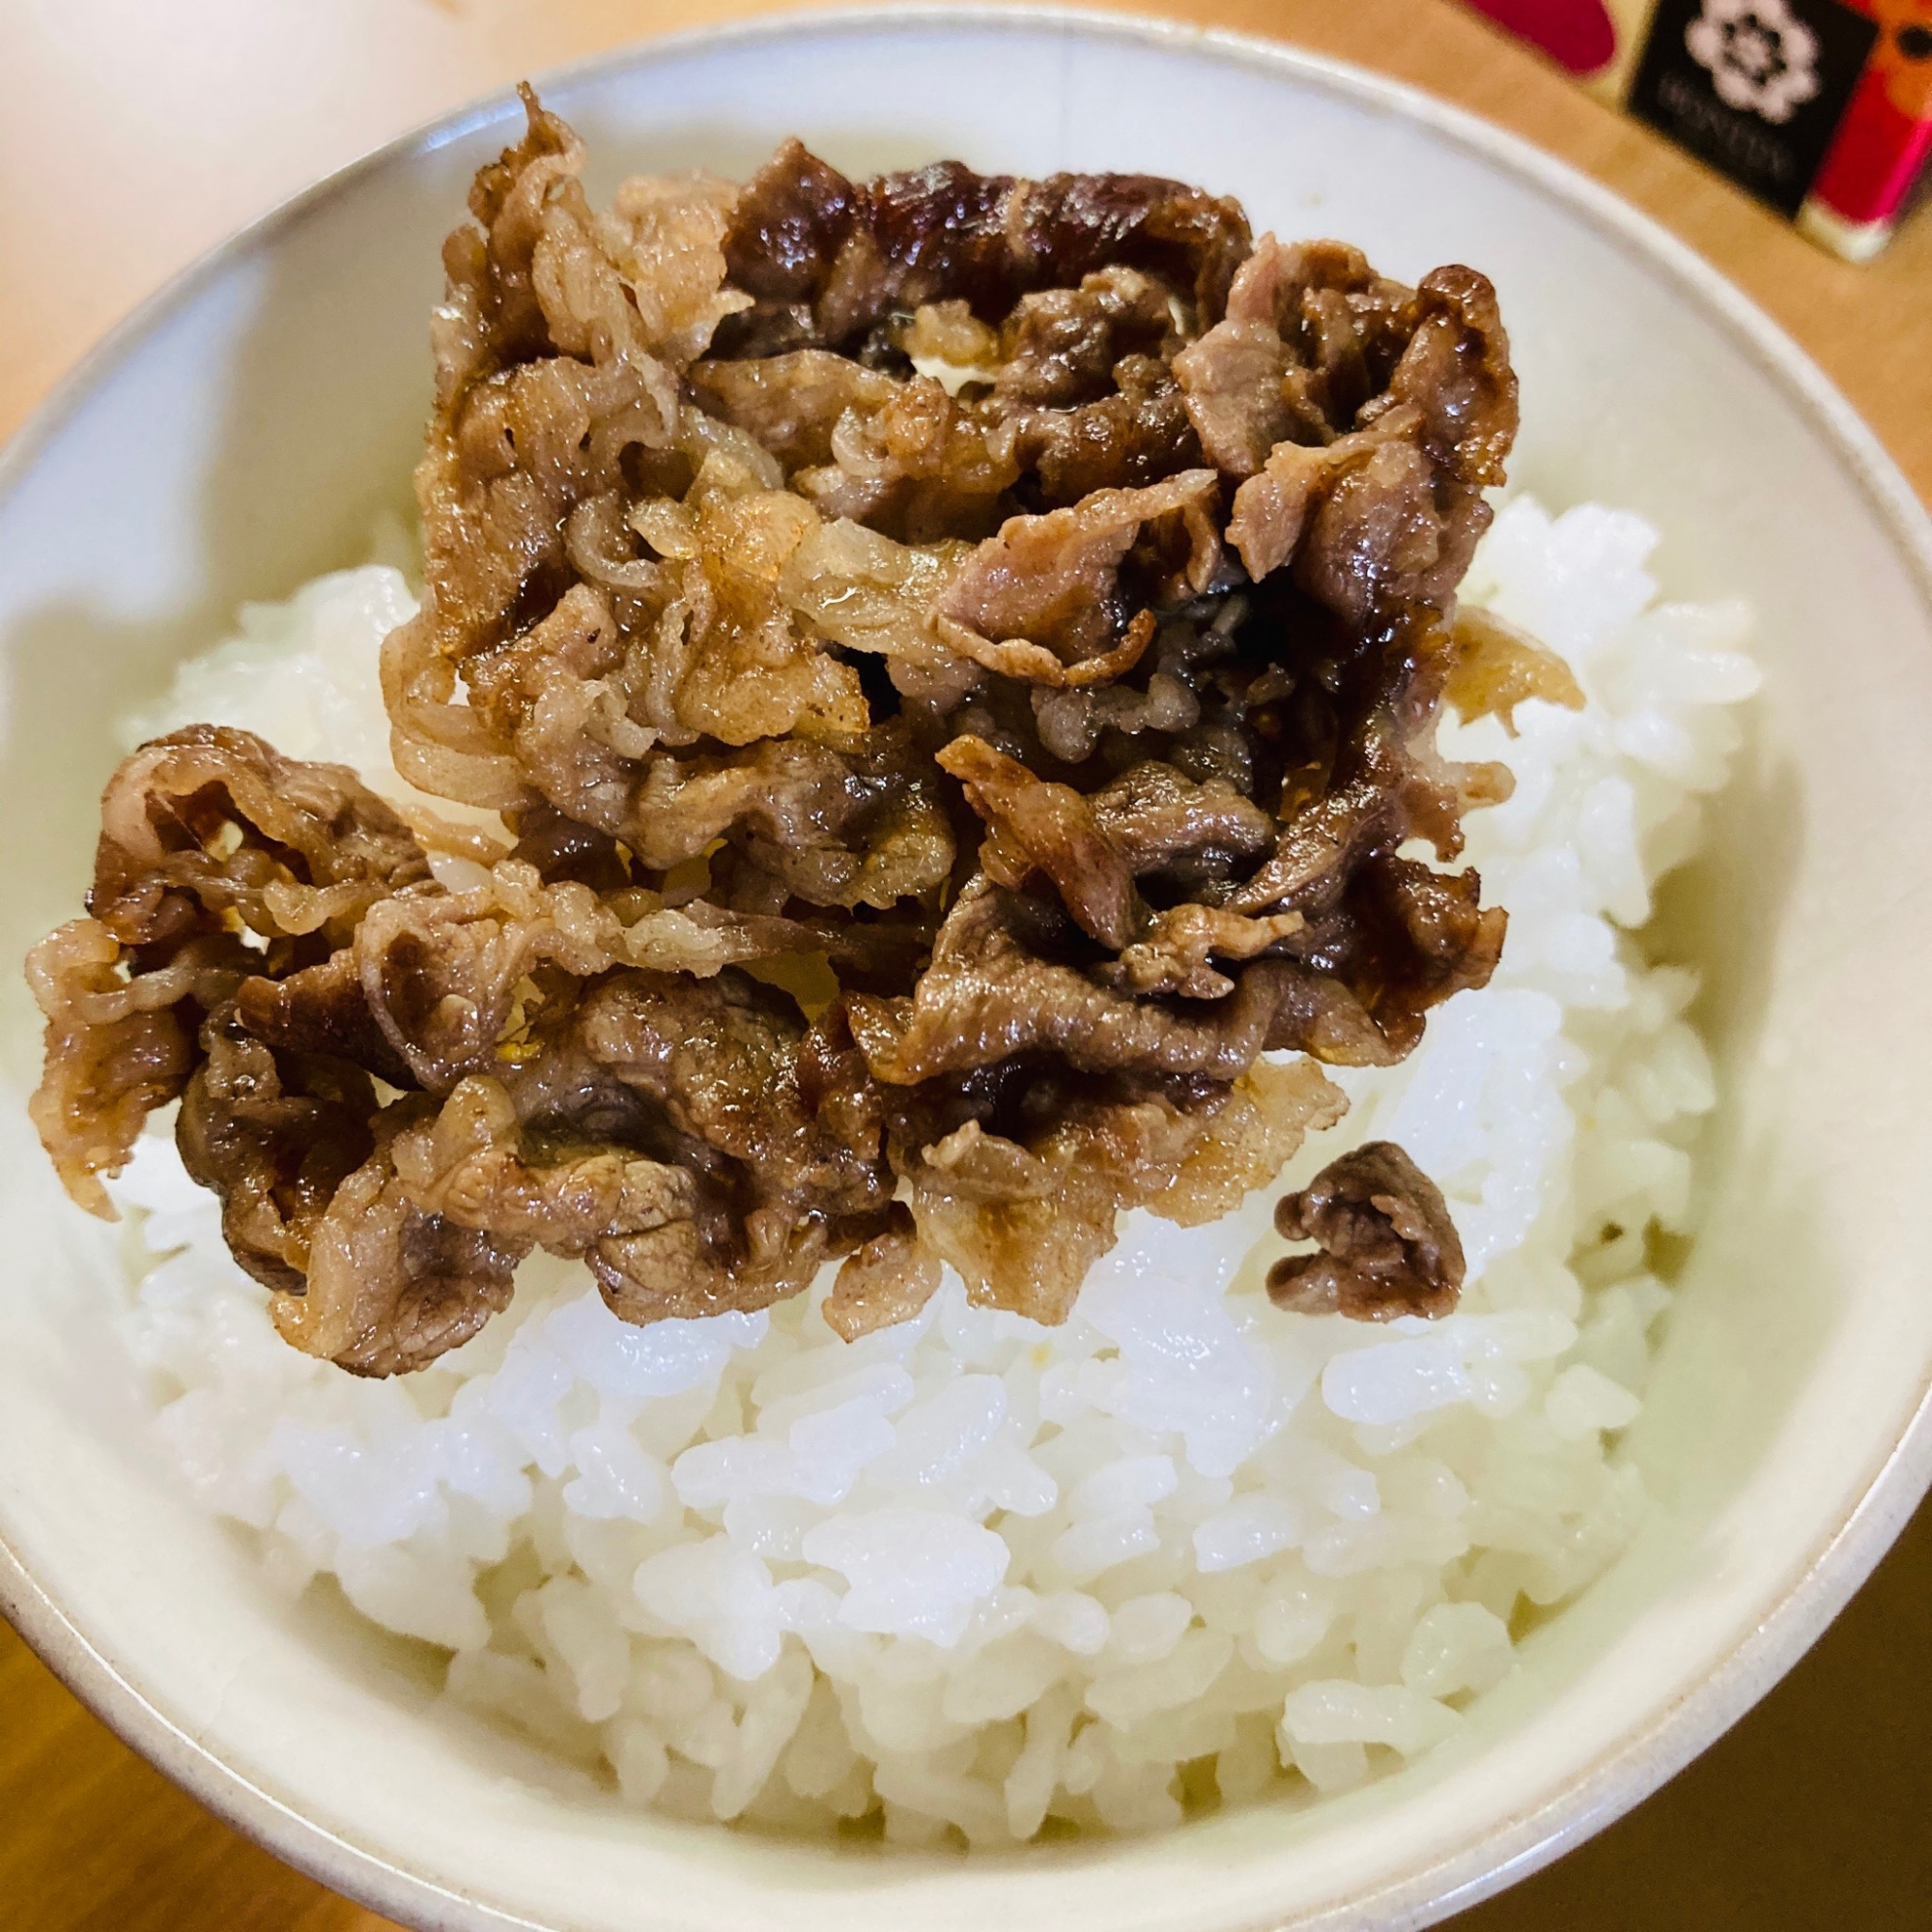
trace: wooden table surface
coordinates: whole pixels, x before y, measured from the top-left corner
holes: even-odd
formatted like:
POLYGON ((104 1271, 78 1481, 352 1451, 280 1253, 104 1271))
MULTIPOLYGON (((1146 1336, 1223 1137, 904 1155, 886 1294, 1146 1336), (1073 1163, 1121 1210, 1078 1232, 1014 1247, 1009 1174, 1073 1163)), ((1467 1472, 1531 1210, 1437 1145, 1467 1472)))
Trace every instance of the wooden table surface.
MULTIPOLYGON (((95 339, 172 271, 275 201, 400 130, 526 73, 654 32, 758 10, 750 0, 0 0, 0 439, 9 434, 95 339)), ((1535 1879, 1456 1921, 1470 1932, 1563 1927, 1578 1932, 1771 1932, 1825 1926, 1905 1932, 1932 1924, 1932 1771, 1920 1728, 1932 1685, 1932 1515, 1923 1512, 1874 1579, 1794 1676, 1727 1738, 1632 1817, 1535 1879)), ((1932 207, 1925 207, 1874 266, 1840 265, 1649 132, 1604 110, 1445 0, 1170 0, 1151 12, 1273 36, 1381 69, 1506 125, 1614 187, 1704 253, 1773 313, 1826 368, 1932 501, 1932 207)), ((0 1626, 0 1923, 21 1932, 377 1932, 386 1922, 323 1890, 228 1832, 117 1743, 0 1626)))

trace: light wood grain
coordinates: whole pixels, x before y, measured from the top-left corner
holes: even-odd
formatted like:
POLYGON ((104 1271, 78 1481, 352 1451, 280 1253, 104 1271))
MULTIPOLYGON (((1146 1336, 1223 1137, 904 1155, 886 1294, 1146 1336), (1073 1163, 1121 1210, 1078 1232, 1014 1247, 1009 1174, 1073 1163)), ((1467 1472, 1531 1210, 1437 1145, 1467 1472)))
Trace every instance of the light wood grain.
MULTIPOLYGON (((764 10, 752 0, 0 0, 0 437, 11 432, 102 332, 183 264, 276 201, 397 132, 519 76, 661 30, 764 10)), ((1932 1894, 1932 1837, 1921 1827, 1932 1786, 1918 1724, 1932 1683, 1932 1518, 1922 1516, 1866 1591, 1785 1687, 1655 1801, 1548 1872, 1457 1921, 1463 1932, 1773 1931, 1836 1924, 1876 1932, 1921 1932, 1932 1894)), ((1149 12, 1283 39, 1383 70, 1507 126, 1611 185, 1717 263, 1793 332, 1865 415, 1921 493, 1932 500, 1932 213, 1924 210, 1879 263, 1859 270, 1824 256, 1745 197, 1642 129, 1602 108, 1444 0, 1169 0, 1149 12)), ((0 1925, 18 1932, 380 1932, 385 1921, 322 1890, 234 1835, 114 1740, 0 1627, 0 1925)))

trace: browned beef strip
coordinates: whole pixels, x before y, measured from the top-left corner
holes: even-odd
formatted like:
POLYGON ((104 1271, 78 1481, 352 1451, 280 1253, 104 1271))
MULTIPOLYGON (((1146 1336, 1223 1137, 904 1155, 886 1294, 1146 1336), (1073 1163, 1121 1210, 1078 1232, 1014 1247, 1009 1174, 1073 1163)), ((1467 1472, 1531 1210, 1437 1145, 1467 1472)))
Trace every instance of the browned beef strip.
POLYGON ((177 1124, 177 1145, 189 1175, 221 1198, 224 1235, 238 1262, 268 1288, 286 1293, 303 1292, 314 1233, 344 1179, 369 1158, 374 1143, 371 1122, 378 1108, 367 1075, 341 1060, 276 1050, 248 1035, 230 1007, 211 1015, 202 1032, 204 1058, 187 1087, 177 1124))
POLYGON ((1041 182, 978 174, 952 160, 854 185, 793 140, 785 143, 741 196, 724 247, 731 280, 757 299, 720 333, 725 354, 764 354, 806 345, 848 351, 888 315, 945 299, 963 299, 982 320, 997 323, 1035 291, 1074 287, 1095 270, 1124 268, 1157 275, 1191 299, 1204 324, 1218 320, 1236 269, 1250 250, 1250 232, 1238 204, 1174 182, 1143 175, 1055 175, 1041 182))

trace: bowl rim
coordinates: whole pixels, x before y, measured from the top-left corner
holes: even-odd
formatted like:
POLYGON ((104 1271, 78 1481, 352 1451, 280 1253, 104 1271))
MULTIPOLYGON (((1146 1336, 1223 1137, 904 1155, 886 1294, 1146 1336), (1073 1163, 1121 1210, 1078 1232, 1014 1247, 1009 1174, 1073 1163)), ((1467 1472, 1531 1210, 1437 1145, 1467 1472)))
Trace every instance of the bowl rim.
MULTIPOLYGON (((1709 262, 1628 201, 1524 138, 1401 80, 1265 36, 1098 9, 1049 4, 896 4, 809 8, 649 36, 540 71, 539 92, 696 52, 864 32, 881 36, 949 30, 1062 35, 1206 56, 1393 113, 1516 175, 1688 297, 1831 446, 1932 610, 1932 518, 1879 439, 1819 367, 1771 317, 1709 262)), ((1811 1543, 1770 1607, 1716 1671, 1653 1718, 1625 1731, 1541 1801, 1458 1848, 1398 1868, 1369 1888, 1293 1921, 1306 1932, 1367 1932, 1392 1923, 1430 1926, 1531 1874, 1634 1807, 1732 1726, 1793 1667, 1864 1581, 1932 1485, 1932 1364, 1907 1421, 1891 1447, 1876 1460, 1846 1516, 1811 1543)), ((37 1581, 0 1532, 0 1613, 72 1694, 124 1742, 243 1836, 329 1889, 404 1923, 465 1932, 550 1932, 544 1924, 413 1873, 347 1834, 316 1824, 191 1735, 100 1651, 37 1581)), ((0 509, 15 496, 84 401, 152 332, 231 268, 365 179, 421 157, 503 117, 514 97, 500 90, 415 127, 286 198, 172 275, 97 341, 0 448, 0 509)), ((1242 1932, 1283 1925, 1269 1917, 1242 1932)))

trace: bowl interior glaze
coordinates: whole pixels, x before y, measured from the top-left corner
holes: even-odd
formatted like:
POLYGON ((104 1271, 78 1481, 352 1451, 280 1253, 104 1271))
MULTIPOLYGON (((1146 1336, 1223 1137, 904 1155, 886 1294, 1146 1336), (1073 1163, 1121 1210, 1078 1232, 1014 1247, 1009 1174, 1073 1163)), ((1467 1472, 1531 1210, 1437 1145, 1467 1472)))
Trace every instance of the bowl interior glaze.
MULTIPOLYGON (((559 77, 544 93, 587 137, 595 196, 628 171, 705 164, 743 175, 792 130, 849 171, 955 156, 990 171, 1124 168, 1171 174, 1242 196, 1258 228, 1348 237, 1396 275, 1466 260, 1497 282, 1521 375, 1525 422, 1514 476, 1554 507, 1589 497, 1636 509, 1666 532, 1655 565, 1668 595, 1750 597, 1768 683, 1707 856, 1668 893, 1672 946, 1701 966, 1723 1098, 1701 1166, 1701 1221, 1650 1405, 1629 1442, 1661 1504, 1630 1555, 1526 1644, 1525 1666, 1443 1751, 1315 1811, 1264 1805, 1147 1840, 976 1859, 789 1845, 642 1816, 433 1703, 428 1655, 368 1634, 327 1599, 287 1605, 177 1476, 107 1321, 120 1289, 118 1236, 65 1206, 20 1112, 39 1039, 17 971, 0 977, 0 1190, 15 1264, 0 1283, 0 1602, 79 1691, 149 1755, 281 1855, 410 1924, 712 1931, 1097 1926, 1120 1932, 1421 1923, 1520 1872, 1636 1801, 1760 1696, 1856 1586, 1926 1486, 1932 1306, 1917 1206, 1932 1164, 1932 1036, 1920 965, 1932 944, 1932 833, 1918 800, 1932 719, 1932 541, 1904 485, 1816 372, 1740 297, 1637 216, 1520 144, 1390 85, 1277 48, 1103 18, 1007 12, 811 18, 666 43, 559 77)), ((499 100, 363 162, 224 249, 120 333, 0 469, 0 794, 8 826, 0 957, 71 912, 88 863, 112 716, 159 690, 174 660, 222 634, 236 606, 353 559, 377 509, 403 504, 428 398, 427 313, 439 291, 438 249, 475 165, 509 139, 518 111, 499 100)))

